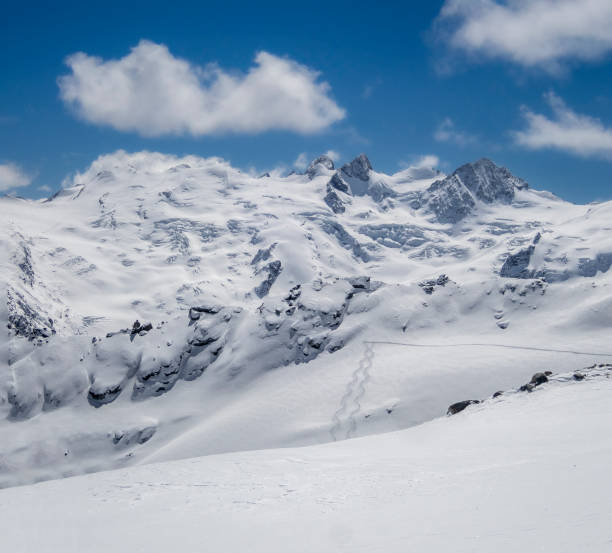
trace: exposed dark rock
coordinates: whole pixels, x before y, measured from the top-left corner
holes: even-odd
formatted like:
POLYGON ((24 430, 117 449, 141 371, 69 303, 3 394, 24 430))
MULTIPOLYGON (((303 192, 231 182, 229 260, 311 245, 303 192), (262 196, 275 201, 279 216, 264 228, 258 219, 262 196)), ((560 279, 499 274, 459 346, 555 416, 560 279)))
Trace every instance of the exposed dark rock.
POLYGON ((533 244, 521 250, 514 254, 509 254, 500 270, 500 276, 507 278, 522 278, 524 279, 535 278, 535 271, 528 269, 531 258, 535 250, 535 246, 533 244))
POLYGON ((370 289, 371 282, 371 278, 368 276, 360 276, 362 277, 357 277, 349 279, 349 282, 355 289, 368 290, 370 289))
POLYGON ((363 153, 359 155, 349 163, 343 165, 340 171, 349 177, 358 179, 364 181, 368 180, 369 176, 369 173, 372 169, 371 163, 365 154, 363 153))
POLYGON ((549 380, 547 374, 544 372, 538 372, 533 375, 529 383, 535 385, 533 386, 538 386, 542 384, 547 383, 549 380))
POLYGON ((32 297, 27 298, 24 294, 12 288, 8 287, 6 291, 6 304, 8 312, 8 319, 7 326, 10 333, 16 336, 20 336, 39 345, 43 343, 47 339, 56 334, 53 319, 38 306, 32 297))
POLYGON ((549 381, 548 376, 553 373, 549 371, 544 372, 539 372, 534 374, 531 379, 529 383, 522 385, 519 389, 519 391, 523 391, 532 392, 536 387, 548 382, 549 381))
POLYGON ((335 191, 328 184, 327 193, 324 199, 325 203, 330 207, 335 214, 344 213, 346 209, 341 199, 335 191))
POLYGON ((118 397, 122 390, 122 385, 118 384, 104 387, 97 387, 94 381, 88 393, 88 400, 91 405, 98 408, 113 401, 118 397))
POLYGON ((23 242, 21 245, 21 258, 17 264, 21 271, 21 275, 20 276, 23 282, 24 282, 30 286, 33 286, 35 281, 35 276, 33 267, 32 262, 32 257, 30 248, 23 242))
POLYGON ((448 276, 444 274, 440 274, 436 279, 432 279, 425 281, 420 282, 419 285, 423 290, 426 294, 431 295, 435 290, 435 286, 440 286, 444 287, 450 280, 448 276))
POLYGON ((344 193, 351 194, 351 189, 347 182, 336 172, 332 177, 329 183, 331 187, 344 193))
POLYGON ((499 202, 508 204, 512 202, 517 189, 524 189, 528 187, 527 183, 521 179, 513 176, 506 168, 498 166, 488 159, 481 159, 476 162, 463 165, 452 174, 444 179, 434 182, 424 194, 423 201, 436 216, 439 221, 445 223, 456 223, 472 212, 476 205, 476 201, 487 203, 499 202))
POLYGON ((492 397, 495 398, 502 396, 504 392, 502 391, 498 391, 494 393, 492 397))
POLYGON ((469 191, 459 182, 445 179, 433 183, 426 192, 426 203, 431 211, 435 214, 438 221, 442 223, 456 223, 471 213, 476 204, 475 200, 469 191))
POLYGON ((254 265, 261 261, 266 261, 270 258, 271 254, 277 244, 276 242, 267 247, 269 248, 259 249, 251 261, 251 265, 254 265))
POLYGON ((287 302, 290 306, 293 306, 295 301, 300 297, 301 293, 301 286, 302 285, 298 284, 292 288, 290 289, 289 294, 285 297, 283 301, 287 302))
POLYGON ((255 288, 255 292, 258 297, 262 298, 268 294, 272 286, 282 271, 282 266, 281 261, 277 260, 269 263, 265 268, 268 273, 267 278, 263 281, 255 288))
POLYGON ((150 331, 153 327, 151 323, 150 322, 143 325, 137 320, 133 323, 133 325, 130 334, 133 335, 138 334, 142 336, 143 335, 150 331))
POLYGON ((482 403, 480 400, 465 400, 453 404, 449 407, 447 411, 447 415, 453 415, 458 413, 466 409, 469 405, 482 403))
POLYGON ((601 253, 596 256, 595 259, 584 258, 579 260, 578 271, 581 276, 588 277, 594 277, 599 272, 606 273, 612 265, 612 253, 601 253))
POLYGON ((581 381, 585 379, 585 375, 579 372, 575 372, 573 375, 573 379, 577 381, 581 381))

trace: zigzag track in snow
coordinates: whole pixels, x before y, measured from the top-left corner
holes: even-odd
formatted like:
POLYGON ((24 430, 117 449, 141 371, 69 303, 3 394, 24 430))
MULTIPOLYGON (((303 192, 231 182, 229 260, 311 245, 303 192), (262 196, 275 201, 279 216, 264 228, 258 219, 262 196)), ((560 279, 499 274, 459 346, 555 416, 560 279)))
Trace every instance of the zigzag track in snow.
POLYGON ((339 407, 332 417, 333 425, 330 431, 333 440, 337 441, 343 425, 342 414, 348 410, 350 404, 353 403, 353 409, 348 412, 348 419, 349 427, 344 438, 350 438, 356 429, 356 422, 355 417, 359 412, 361 408, 360 401, 365 393, 365 384, 369 378, 369 369, 371 368, 374 355, 373 346, 373 342, 364 342, 365 352, 359 363, 358 367, 353 371, 351 379, 347 385, 339 407))
POLYGON ((361 410, 361 401, 366 391, 365 385, 369 379, 374 357, 374 345, 391 345, 407 347, 430 348, 477 347, 491 347, 535 351, 604 357, 612 357, 612 353, 589 352, 565 349, 543 348, 532 346, 524 346, 490 343, 427 344, 422 344, 386 341, 364 341, 365 351, 363 356, 360 360, 358 367, 353 371, 351 379, 347 385, 339 407, 332 417, 333 425, 330 431, 333 441, 340 439, 340 432, 345 421, 349 424, 344 438, 348 439, 354 436, 357 428, 357 416, 361 410), (348 411, 347 417, 344 421, 341 416, 348 411), (350 403, 354 407, 348 412, 350 403))

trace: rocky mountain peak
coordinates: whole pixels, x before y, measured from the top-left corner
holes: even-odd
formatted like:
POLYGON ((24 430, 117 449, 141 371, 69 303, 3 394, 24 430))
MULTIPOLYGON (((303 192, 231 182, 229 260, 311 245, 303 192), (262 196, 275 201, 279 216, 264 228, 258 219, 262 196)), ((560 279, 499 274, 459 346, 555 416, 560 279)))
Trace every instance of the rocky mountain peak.
POLYGON ((453 223, 457 222, 469 214, 479 201, 490 204, 495 203, 509 204, 513 201, 516 190, 528 189, 528 185, 524 180, 512 175, 508 169, 497 165, 489 159, 483 158, 473 163, 468 163, 460 167, 449 176, 432 184, 425 193, 425 202, 436 215, 439 222, 453 223))
POLYGON ((342 166, 341 171, 347 176, 351 178, 356 178, 360 180, 365 181, 369 179, 369 173, 372 169, 371 163, 365 154, 361 153, 349 163, 342 166))
POLYGON ((310 179, 313 179, 318 173, 321 168, 328 170, 334 170, 335 166, 333 160, 328 155, 324 154, 312 160, 307 169, 306 173, 310 179))

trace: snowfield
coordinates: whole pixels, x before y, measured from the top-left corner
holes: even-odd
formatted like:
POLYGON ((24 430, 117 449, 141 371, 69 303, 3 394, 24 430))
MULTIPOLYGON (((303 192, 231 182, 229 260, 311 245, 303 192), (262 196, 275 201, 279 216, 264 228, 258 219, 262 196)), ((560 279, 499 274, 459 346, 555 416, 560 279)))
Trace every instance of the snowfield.
POLYGON ((108 551, 161 553, 177 550, 187 553, 209 551, 268 553, 281 552, 436 552, 450 550, 460 553, 535 551, 545 553, 608 553, 612 548, 612 484, 608 474, 612 463, 612 379, 606 378, 609 367, 581 382, 559 380, 537 387, 533 393, 506 394, 448 418, 439 418, 405 430, 317 446, 234 453, 143 466, 0 490, 0 525, 4 550, 24 552, 102 553, 108 551))
MULTIPOLYGON (((430 430, 469 424, 439 419, 454 402, 489 397, 499 390, 516 390, 537 372, 550 371, 556 375, 611 361, 612 291, 612 202, 578 206, 537 190, 487 159, 468 164, 447 176, 433 170, 407 170, 390 176, 376 171, 364 154, 338 169, 328 157, 316 158, 304 174, 250 176, 218 158, 176 157, 150 152, 118 152, 101 157, 46 202, 0 197, 0 277, 6 300, 0 303, 0 320, 7 330, 0 340, 0 488, 89 473, 231 452, 307 446, 401 430, 410 442, 430 430)), ((384 449, 402 434, 311 451, 342 456, 351 451, 384 449)), ((541 410, 534 398, 525 398, 494 406, 500 413, 523 401, 541 410)), ((425 447, 421 454, 432 460, 438 453, 425 447)), ((313 532, 304 526, 304 547, 313 532)), ((196 463, 224 463, 221 457, 196 463)), ((473 439, 467 426, 461 440, 473 439)), ((398 476, 393 463, 384 469, 398 476)), ((395 521, 390 512, 379 520, 395 521)), ((284 455, 272 450, 270 460, 284 455)))

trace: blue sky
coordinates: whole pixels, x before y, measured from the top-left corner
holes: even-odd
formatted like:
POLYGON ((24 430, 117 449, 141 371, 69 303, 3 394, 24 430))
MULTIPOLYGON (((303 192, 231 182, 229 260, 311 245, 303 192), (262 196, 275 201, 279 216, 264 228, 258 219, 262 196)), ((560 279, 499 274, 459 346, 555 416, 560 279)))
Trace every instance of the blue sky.
POLYGON ((41 198, 60 187, 65 176, 87 167, 98 155, 121 149, 225 157, 236 166, 261 171, 284 165, 290 171, 298 157, 310 158, 332 149, 341 163, 365 151, 377 170, 392 173, 427 156, 435 156, 444 172, 483 156, 505 165, 535 186, 577 202, 612 198, 612 3, 607 0, 451 0, 443 1, 390 3, 352 2, 311 2, 294 6, 286 2, 107 2, 93 6, 83 2, 5 4, 0 25, 0 191, 41 198))

